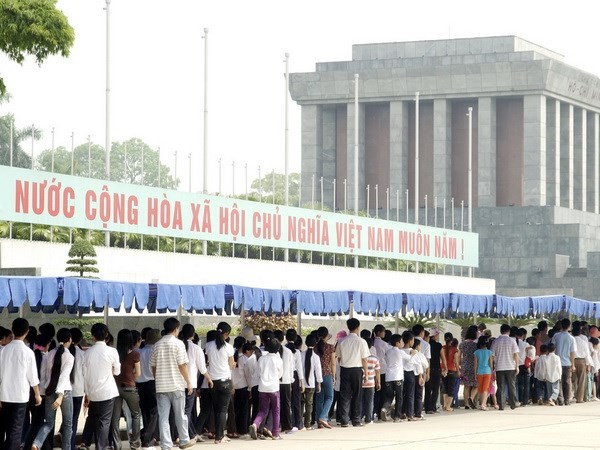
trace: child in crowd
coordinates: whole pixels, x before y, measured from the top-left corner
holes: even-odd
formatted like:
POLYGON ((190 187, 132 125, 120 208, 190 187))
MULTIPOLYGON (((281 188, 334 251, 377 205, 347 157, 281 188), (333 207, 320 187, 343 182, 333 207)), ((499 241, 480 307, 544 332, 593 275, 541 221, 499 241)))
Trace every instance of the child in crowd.
POLYGON ((539 350, 540 354, 535 361, 534 366, 534 376, 536 380, 536 390, 537 404, 541 405, 544 403, 548 403, 549 399, 549 392, 546 388, 546 361, 548 357, 548 348, 546 344, 542 344, 539 350))
POLYGON ((588 401, 598 401, 597 393, 597 384, 598 372, 600 368, 600 357, 599 353, 600 347, 600 340, 594 336, 589 338, 590 351, 592 362, 590 372, 589 392, 589 396, 588 401))
MULTIPOLYGON (((373 411, 375 391, 379 391, 381 387, 380 384, 380 365, 378 357, 372 354, 367 359, 367 373, 365 378, 363 378, 362 389, 362 414, 365 424, 370 424, 373 420, 373 411)), ((373 343, 373 339, 369 337, 365 338, 365 339, 370 350, 374 350, 373 343)))
POLYGON ((247 342, 245 337, 239 336, 234 339, 234 346, 235 352, 234 359, 236 364, 232 372, 232 381, 234 392, 233 402, 235 413, 235 432, 231 432, 231 437, 235 438, 245 434, 249 425, 249 393, 248 388, 251 377, 247 377, 244 369, 247 362, 253 351, 253 345, 247 342))
POLYGON ((423 353, 421 353, 421 339, 415 339, 412 348, 416 353, 413 355, 414 361, 415 386, 414 417, 415 419, 424 420, 422 413, 423 407, 423 391, 425 383, 425 372, 429 367, 429 363, 423 353))
POLYGON ((487 400, 489 393, 489 387, 491 379, 494 360, 492 351, 487 348, 487 336, 482 335, 478 338, 477 345, 477 349, 474 353, 474 357, 475 371, 478 385, 479 403, 479 410, 487 410, 487 400))
POLYGON ((319 356, 313 351, 317 341, 316 335, 312 335, 307 336, 305 341, 306 349, 301 354, 304 379, 305 380, 303 397, 304 413, 304 430, 312 430, 312 417, 314 398, 315 392, 320 392, 320 386, 323 381, 322 374, 322 370, 319 356))
POLYGON ((402 350, 404 343, 401 335, 395 334, 390 337, 390 343, 391 347, 386 351, 385 357, 387 366, 386 383, 380 419, 386 422, 390 413, 389 409, 393 401, 395 401, 395 408, 391 415, 395 422, 400 422, 402 414, 403 398, 404 368, 404 363, 409 361, 417 351, 412 350, 410 355, 402 350))
MULTIPOLYGON (((403 394, 402 417, 407 419, 409 421, 414 421, 415 391, 416 378, 415 373, 415 367, 420 362, 416 359, 412 359, 404 363, 404 377, 403 394)), ((403 346, 402 351, 411 356, 413 351, 412 347, 414 343, 414 334, 410 331, 405 331, 402 335, 403 346)))
POLYGON ((555 407, 559 392, 559 384, 561 380, 562 370, 561 362, 559 356, 555 354, 555 344, 551 342, 547 344, 548 354, 545 363, 546 368, 544 376, 546 383, 546 389, 550 397, 547 404, 555 407))
POLYGON ((280 413, 279 380, 283 374, 283 362, 278 353, 280 344, 276 338, 271 334, 265 338, 264 346, 266 353, 260 357, 258 361, 259 385, 258 383, 259 406, 259 410, 253 422, 249 427, 249 433, 253 440, 257 440, 257 430, 267 418, 271 411, 273 424, 271 431, 265 427, 263 432, 268 436, 276 440, 281 438, 279 433, 280 413))

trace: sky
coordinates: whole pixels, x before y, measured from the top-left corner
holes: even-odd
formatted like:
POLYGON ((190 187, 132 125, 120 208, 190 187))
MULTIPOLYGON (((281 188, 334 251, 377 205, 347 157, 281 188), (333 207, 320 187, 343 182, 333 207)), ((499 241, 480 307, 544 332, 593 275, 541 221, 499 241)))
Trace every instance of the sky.
MULTIPOLYGON (((189 153, 192 165, 191 188, 195 191, 202 189, 202 159, 204 138, 204 68, 207 60, 207 103, 208 191, 217 191, 220 177, 224 194, 232 193, 234 172, 236 194, 243 194, 246 164, 249 182, 258 177, 258 170, 284 172, 285 124, 285 52, 289 53, 289 72, 313 72, 317 62, 350 60, 353 44, 503 35, 516 35, 565 55, 565 62, 599 76, 600 60, 597 56, 597 12, 592 1, 507 1, 426 0, 414 2, 374 0, 305 0, 299 3, 285 0, 264 0, 257 2, 238 0, 111 0, 110 11, 111 142, 137 137, 161 150, 162 162, 174 169, 176 151, 181 189, 188 190, 189 153), (204 28, 208 28, 207 55, 205 51, 204 28)), ((17 127, 35 126, 43 131, 45 137, 34 145, 35 155, 51 146, 51 129, 55 128, 55 145, 70 148, 72 132, 77 146, 91 137, 92 141, 105 145, 106 29, 105 0, 59 0, 56 6, 64 12, 75 31, 75 42, 69 58, 52 56, 39 67, 30 58, 21 66, 0 54, 0 70, 13 100, 0 106, 0 114, 14 113, 17 127)), ((289 129, 290 171, 300 171, 301 109, 289 98, 289 129)))

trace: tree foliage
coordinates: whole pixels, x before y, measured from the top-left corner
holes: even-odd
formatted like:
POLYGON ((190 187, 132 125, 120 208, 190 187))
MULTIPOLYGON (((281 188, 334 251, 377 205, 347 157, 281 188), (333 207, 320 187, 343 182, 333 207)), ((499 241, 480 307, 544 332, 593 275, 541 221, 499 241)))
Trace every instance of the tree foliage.
POLYGON ((93 246, 89 241, 82 239, 77 239, 72 245, 69 251, 69 257, 72 257, 67 262, 68 265, 65 270, 71 272, 79 272, 79 277, 84 277, 84 273, 98 273, 99 271, 95 266, 98 262, 90 257, 96 257, 96 252, 93 246))
MULTIPOLYGON (((0 49, 12 60, 20 64, 24 61, 26 56, 33 56, 38 64, 44 62, 49 55, 57 54, 67 57, 74 42, 75 34, 64 13, 56 8, 56 0, 0 0, 0 49)), ((0 94, 4 94, 7 90, 3 80, 0 76, 0 94)))

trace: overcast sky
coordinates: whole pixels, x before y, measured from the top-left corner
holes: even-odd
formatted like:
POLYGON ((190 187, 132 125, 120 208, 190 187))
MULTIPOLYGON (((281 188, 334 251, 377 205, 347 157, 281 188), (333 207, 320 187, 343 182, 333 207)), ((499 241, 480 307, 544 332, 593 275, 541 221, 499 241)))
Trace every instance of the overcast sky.
MULTIPOLYGON (((596 75, 600 74, 600 60, 598 56, 597 15, 593 1, 481 1, 447 0, 407 2, 401 1, 307 0, 301 1, 265 0, 252 2, 239 0, 111 0, 111 138, 115 142, 138 136, 153 147, 161 147, 164 163, 174 167, 174 152, 178 151, 178 175, 182 180, 182 190, 188 187, 188 154, 192 153, 192 186, 195 191, 202 186, 204 56, 203 28, 208 28, 208 108, 209 188, 216 191, 218 180, 218 159, 222 158, 223 192, 231 193, 232 161, 236 161, 236 193, 243 193, 244 164, 248 164, 248 180, 256 178, 260 164, 264 173, 273 169, 282 173, 284 168, 285 53, 290 52, 290 72, 314 71, 315 62, 351 59, 351 44, 515 34, 566 56, 566 62, 596 75)), ((40 67, 29 61, 21 66, 0 55, 0 71, 12 96, 11 102, 0 107, 0 114, 15 113, 17 127, 35 125, 44 131, 44 140, 35 145, 35 154, 50 146, 51 127, 55 127, 55 144, 70 147, 70 133, 75 132, 75 145, 83 143, 89 134, 94 142, 104 145, 106 20, 103 0, 58 0, 58 6, 67 16, 75 31, 75 43, 69 58, 52 57, 40 67)), ((290 167, 293 172, 300 169, 300 107, 290 100, 290 167)))

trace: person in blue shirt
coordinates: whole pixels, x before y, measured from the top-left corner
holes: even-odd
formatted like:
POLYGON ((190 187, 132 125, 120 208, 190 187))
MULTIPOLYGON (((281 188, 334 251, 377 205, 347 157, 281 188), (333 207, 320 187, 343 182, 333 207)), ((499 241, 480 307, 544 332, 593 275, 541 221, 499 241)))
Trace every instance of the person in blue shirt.
POLYGON ((486 404, 489 392, 489 386, 492 375, 492 370, 494 359, 492 351, 487 348, 487 344, 488 336, 479 336, 477 343, 477 349, 474 353, 475 359, 475 370, 477 379, 479 399, 480 401, 479 409, 483 410, 487 410, 486 404))

